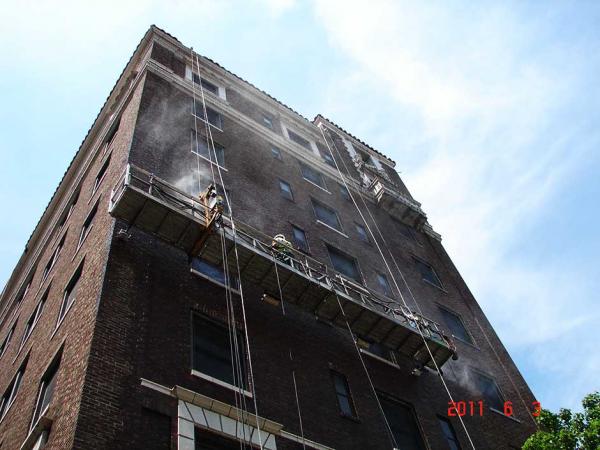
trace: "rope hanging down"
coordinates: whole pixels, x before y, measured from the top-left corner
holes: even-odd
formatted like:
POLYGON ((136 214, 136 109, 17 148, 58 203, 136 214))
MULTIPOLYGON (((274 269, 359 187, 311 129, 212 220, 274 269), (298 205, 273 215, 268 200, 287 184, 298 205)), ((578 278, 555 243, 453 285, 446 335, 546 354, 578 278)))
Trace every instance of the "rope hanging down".
MULTIPOLYGON (((209 157, 213 185, 217 187, 214 165, 216 165, 221 186, 230 217, 233 236, 235 262, 238 275, 239 292, 244 331, 244 336, 252 394, 254 405, 254 413, 257 419, 256 426, 260 448, 263 449, 263 445, 257 404, 257 400, 248 331, 244 297, 239 264, 235 223, 233 219, 233 208, 227 192, 219 164, 209 123, 198 56, 195 59, 198 74, 204 121, 206 130, 207 150, 209 157)), ((244 424, 248 422, 246 399, 242 386, 243 377, 241 357, 239 350, 239 344, 236 331, 235 310, 233 302, 228 256, 223 229, 221 229, 221 239, 226 292, 226 300, 228 312, 228 321, 230 336, 230 350, 233 350, 232 363, 234 374, 234 382, 238 379, 236 393, 240 398, 236 400, 236 406, 241 405, 242 415, 246 412, 246 418, 241 417, 244 424)), ((199 191, 201 190, 199 152, 195 87, 195 83, 193 79, 194 57, 192 48, 192 59, 193 112, 197 146, 198 176, 199 191)), ((245 436, 246 430, 243 425, 243 438, 246 443, 250 439, 245 436)), ((240 448, 243 446, 240 436, 240 448)))
MULTIPOLYGON (((342 180, 347 191, 355 207, 371 236, 386 268, 396 288, 405 307, 410 310, 402 292, 383 252, 380 246, 355 199, 349 187, 345 177, 340 170, 337 160, 332 151, 324 132, 324 128, 323 124, 319 124, 320 130, 327 147, 333 160, 339 176, 342 180)), ((439 367, 429 346, 421 328, 421 324, 417 323, 417 329, 423 341, 425 347, 436 369, 437 373, 448 396, 450 401, 454 402, 452 395, 446 383, 439 367)), ((459 416, 459 420, 473 450, 475 449, 472 439, 461 416, 459 416)), ((337 155, 344 165, 346 172, 350 173, 334 142, 333 143, 337 155)), ((409 288, 400 268, 396 266, 407 288, 409 288)))

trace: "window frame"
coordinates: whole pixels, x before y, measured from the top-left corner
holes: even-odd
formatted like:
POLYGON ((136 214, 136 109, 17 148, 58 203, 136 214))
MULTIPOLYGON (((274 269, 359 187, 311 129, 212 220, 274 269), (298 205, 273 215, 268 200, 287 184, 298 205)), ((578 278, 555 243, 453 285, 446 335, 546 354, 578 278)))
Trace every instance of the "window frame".
POLYGON ((45 369, 39 383, 37 394, 31 421, 29 431, 33 430, 41 418, 46 414, 49 409, 56 391, 57 380, 59 372, 64 347, 62 345, 45 369), (43 402, 48 385, 52 385, 52 391, 46 407, 42 408, 43 402))
MULTIPOLYGON (((492 385, 498 395, 499 402, 502 406, 499 408, 493 407, 485 396, 484 392, 480 392, 479 386, 476 386, 476 389, 481 396, 481 398, 489 409, 499 413, 505 415, 503 411, 503 406, 506 398, 501 390, 499 385, 494 377, 474 367, 470 367, 470 371, 475 377, 479 377, 481 379, 486 379, 492 382, 492 385)), ((514 415, 509 417, 514 418, 514 415)))
POLYGON ((78 296, 76 292, 75 297, 69 305, 68 298, 73 289, 77 287, 77 290, 79 290, 79 284, 83 275, 84 266, 85 262, 85 256, 79 263, 76 268, 71 275, 63 291, 58 317, 56 328, 58 328, 63 322, 68 313, 72 308, 76 301, 78 296))
POLYGON ((440 278, 435 269, 431 264, 419 257, 413 254, 412 257, 415 262, 416 262, 415 267, 422 281, 426 282, 426 283, 439 289, 445 292, 444 286, 440 278), (435 278, 438 282, 437 284, 425 278, 418 264, 420 264, 429 267, 435 278))
POLYGON ((192 144, 191 153, 199 157, 212 164, 216 165, 220 168, 226 171, 225 160, 226 148, 218 142, 212 141, 214 145, 214 153, 216 153, 216 161, 212 159, 212 145, 210 149, 206 141, 206 137, 201 133, 197 133, 193 128, 191 131, 191 140, 192 144), (201 153, 200 150, 201 145, 206 150, 206 154, 201 153))
POLYGON ((327 184, 325 180, 325 176, 320 171, 301 161, 297 161, 299 162, 299 167, 301 176, 304 180, 328 193, 331 193, 328 189, 327 184), (314 172, 319 178, 322 185, 306 177, 304 171, 305 168, 309 170, 314 172))
POLYGON ((18 317, 14 321, 8 332, 0 345, 0 358, 2 358, 6 352, 7 349, 14 335, 18 321, 18 317))
POLYGON ((0 400, 0 423, 2 422, 8 413, 15 401, 22 384, 23 377, 26 367, 28 360, 28 355, 11 380, 0 400))
POLYGON ((455 430, 452 424, 448 418, 438 415, 437 414, 438 422, 442 431, 442 433, 451 450, 453 450, 452 445, 453 443, 456 447, 456 450, 463 450, 455 430), (447 424, 449 429, 452 436, 448 436, 442 424, 443 423, 447 424))
POLYGON ((195 354, 196 332, 196 320, 199 320, 221 329, 224 333, 227 340, 227 346, 225 346, 225 356, 233 373, 236 364, 231 358, 231 353, 226 349, 232 344, 230 340, 231 332, 224 323, 197 311, 191 311, 191 341, 190 352, 191 350, 190 361, 191 373, 194 375, 221 386, 240 392, 247 396, 253 396, 249 390, 251 381, 247 370, 245 366, 247 356, 245 346, 245 338, 242 331, 238 329, 235 325, 232 326, 233 330, 238 336, 238 342, 240 339, 243 345, 239 345, 240 351, 240 360, 243 366, 241 369, 242 373, 242 386, 235 385, 235 376, 232 382, 220 378, 216 375, 196 368, 195 354))
POLYGON ((285 125, 286 135, 287 139, 302 148, 314 154, 315 152, 315 147, 310 139, 308 139, 301 134, 290 128, 285 125), (301 141, 305 141, 306 145, 297 141, 301 141), (294 135, 297 139, 292 138, 294 135))
POLYGON ((282 156, 281 149, 276 146, 272 145, 271 144, 271 149, 270 147, 272 157, 277 160, 281 161, 283 160, 282 156))
MULTIPOLYGON (((201 106, 201 111, 197 115, 198 101, 196 101, 195 110, 193 108, 193 116, 204 123, 208 123, 212 127, 219 131, 223 131, 223 114, 216 109, 206 105, 206 121, 204 115, 204 107, 201 106), (211 114, 213 114, 212 118, 213 117, 218 117, 218 123, 214 123, 211 119, 211 114)), ((194 108, 194 105, 191 106, 194 108)))
POLYGON ((450 333, 453 338, 457 339, 462 342, 470 345, 476 347, 475 342, 473 336, 469 330, 466 326, 463 319, 461 315, 445 306, 438 303, 437 306, 442 312, 442 316, 443 322, 446 326, 450 333), (446 320, 444 313, 449 314, 455 317, 463 328, 465 333, 469 340, 466 340, 460 337, 455 335, 450 328, 450 326, 446 320))
POLYGON ((355 229, 356 233, 359 237, 360 241, 365 243, 370 244, 372 243, 367 231, 366 227, 362 225, 357 222, 354 222, 355 229), (359 231, 361 228, 364 233, 364 234, 359 231))
POLYGON ((338 183, 340 194, 345 201, 347 201, 351 202, 352 200, 352 198, 348 188, 343 184, 338 183))
POLYGON ((295 202, 294 194, 290 183, 280 178, 278 178, 278 180, 280 195, 285 199, 292 202, 295 202), (283 189, 281 185, 286 185, 288 189, 288 190, 283 189))
POLYGON ((346 375, 337 370, 330 368, 330 376, 340 415, 343 417, 358 420, 359 417, 353 395, 346 375), (350 413, 345 412, 340 399, 340 395, 343 395, 346 399, 350 409, 350 413), (338 387, 336 383, 336 376, 342 383, 342 385, 345 389, 345 393, 341 393, 338 391, 338 387))
POLYGON ((310 248, 306 231, 302 228, 298 226, 293 223, 290 223, 292 230, 291 237, 292 235, 292 242, 297 250, 299 250, 305 253, 310 254, 310 248), (295 230, 299 231, 303 234, 304 238, 304 242, 305 248, 299 245, 298 244, 298 240, 296 239, 295 230))
POLYGON ((91 199, 98 191, 100 186, 106 177, 107 175, 111 160, 112 152, 104 159, 100 168, 96 174, 95 178, 94 183, 90 197, 91 199))
POLYGON ((20 352, 23 348, 32 334, 44 310, 44 307, 48 299, 49 293, 51 288, 51 284, 44 292, 31 315, 29 317, 25 325, 18 352, 20 352))
POLYGON ((101 198, 100 196, 98 199, 89 211, 81 227, 79 235, 78 243, 76 247, 76 254, 83 245, 89 235, 90 234, 94 224, 94 220, 97 214, 101 198))
POLYGON ((234 274, 230 274, 230 283, 233 286, 226 286, 225 281, 225 276, 224 272, 221 267, 211 263, 202 258, 198 257, 194 257, 190 264, 190 268, 191 272, 221 287, 226 288, 230 288, 234 292, 239 293, 239 280, 234 274), (198 261, 211 268, 219 271, 223 274, 222 279, 216 277, 211 273, 206 272, 201 270, 201 267, 194 264, 194 261, 198 261))
POLYGON ((333 245, 325 241, 324 241, 329 259, 332 267, 335 271, 352 282, 355 282, 364 285, 364 276, 361 269, 359 264, 358 259, 351 255, 346 252, 339 249, 333 245), (359 279, 356 279, 338 270, 335 266, 332 258, 331 257, 331 249, 352 260, 353 261, 357 271, 359 279))
POLYGON ((262 118, 261 122, 263 125, 264 126, 269 129, 274 130, 274 128, 273 117, 265 113, 261 113, 262 118))
POLYGON ((390 298, 395 298, 392 286, 389 281, 387 276, 383 273, 379 271, 376 271, 376 279, 379 287, 381 288, 380 293, 390 298), (385 282, 385 286, 387 286, 387 291, 386 290, 381 282, 382 278, 385 282), (382 291, 386 291, 386 292, 382 292, 382 291))
POLYGON ((41 285, 47 280, 50 273, 56 264, 64 246, 66 238, 68 232, 68 228, 62 236, 62 237, 52 253, 42 273, 40 284, 41 285))
MULTIPOLYGON (((406 409, 410 413, 410 417, 412 418, 414 423, 415 429, 418 433, 418 435, 422 450, 427 450, 428 448, 424 437, 425 435, 418 416, 415 409, 414 405, 408 402, 401 400, 398 398, 385 392, 377 391, 376 394, 381 405, 385 418, 389 425, 390 429, 393 435, 393 427, 390 419, 385 414, 385 408, 383 408, 383 404, 382 400, 389 402, 394 403, 406 409)), ((394 444, 398 445, 398 441, 394 444)), ((394 436, 394 440, 397 438, 394 436)))
POLYGON ((320 201, 310 196, 314 216, 317 222, 322 224, 333 230, 338 232, 342 234, 347 237, 344 231, 341 220, 337 211, 320 201), (317 213, 317 206, 331 211, 334 215, 339 228, 329 224, 329 223, 321 219, 317 213))

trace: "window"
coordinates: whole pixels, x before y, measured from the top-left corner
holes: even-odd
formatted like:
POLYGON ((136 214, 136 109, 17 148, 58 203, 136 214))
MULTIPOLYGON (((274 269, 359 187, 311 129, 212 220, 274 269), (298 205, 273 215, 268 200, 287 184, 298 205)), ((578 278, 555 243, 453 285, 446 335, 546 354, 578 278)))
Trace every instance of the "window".
POLYGON ((323 159, 326 163, 332 167, 337 169, 337 167, 333 158, 330 152, 328 150, 326 151, 321 151, 321 154, 323 159))
POLYGON ((92 191, 92 196, 96 191, 97 193, 98 188, 103 180, 105 176, 110 163, 111 157, 113 155, 109 155, 106 160, 103 164, 98 173, 95 179, 94 185, 92 191))
POLYGON ((394 221, 401 235, 408 239, 417 242, 416 237, 414 232, 412 228, 408 225, 395 219, 394 220, 394 221))
POLYGON ((84 264, 84 259, 80 264, 68 283, 64 291, 60 310, 59 311, 58 323, 60 323, 70 308, 76 300, 80 278, 82 273, 84 264))
POLYGON ((360 338, 359 338, 357 342, 360 348, 366 352, 384 359, 396 364, 396 361, 393 352, 383 345, 379 343, 370 341, 360 338))
POLYGON ((331 373, 338 402, 339 407, 342 415, 352 417, 356 417, 356 413, 346 377, 340 373, 335 371, 331 371, 331 373))
POLYGON ((312 148, 310 142, 296 133, 288 129, 287 130, 289 139, 307 149, 311 151, 312 151, 312 148))
POLYGON ((396 401, 384 395, 378 395, 381 405, 395 441, 394 446, 403 450, 424 450, 425 446, 418 426, 416 418, 411 407, 396 401))
POLYGON ((504 402, 502 396, 496 383, 493 379, 476 371, 472 371, 475 386, 482 397, 486 405, 499 411, 503 411, 504 402))
MULTIPOLYGON (((222 117, 220 113, 207 106, 206 109, 206 116, 208 120, 208 123, 214 126, 219 129, 222 129, 222 117)), ((196 102, 196 115, 199 119, 204 120, 205 114, 201 102, 196 102)))
POLYGON ((104 152, 108 151, 119 129, 120 123, 120 118, 119 118, 117 119, 116 119, 114 124, 111 129, 108 133, 104 141, 104 152))
POLYGON ((213 141, 214 145, 214 152, 211 144, 210 151, 207 145, 207 142, 205 137, 201 135, 196 135, 193 131, 193 141, 196 140, 196 145, 194 149, 193 147, 192 153, 197 154, 213 162, 215 161, 215 153, 216 155, 216 162, 222 167, 224 167, 224 163, 225 151, 224 147, 217 143, 213 141))
POLYGON ((294 201, 293 194, 290 184, 280 179, 279 182, 280 191, 282 196, 287 199, 291 201, 294 201))
POLYGON ((449 446, 450 450, 461 450, 460 444, 453 428, 449 420, 445 418, 438 416, 438 420, 442 429, 445 438, 449 446))
POLYGON ((68 208, 66 212, 62 217, 58 225, 58 229, 60 230, 65 224, 71 215, 76 205, 80 193, 79 188, 71 200, 68 208))
POLYGON ((355 223, 355 228, 358 235, 360 239, 364 242, 370 242, 367 232, 364 226, 361 225, 357 223, 355 223))
POLYGON ((306 235, 304 231, 298 227, 292 225, 292 230, 293 242, 296 247, 301 250, 305 252, 309 252, 308 242, 306 235))
POLYGON ((338 216, 336 212, 332 209, 328 207, 313 199, 312 198, 312 203, 315 215, 318 220, 323 223, 339 231, 342 231, 341 224, 338 216))
POLYGON ((243 340, 241 333, 237 330, 233 330, 237 335, 238 346, 241 353, 240 358, 242 367, 239 368, 235 367, 236 375, 234 379, 234 367, 231 356, 231 347, 229 330, 224 326, 201 316, 193 314, 193 333, 192 337, 193 343, 192 369, 219 380, 234 386, 245 388, 246 384, 245 368, 244 365, 245 360, 243 340), (241 373, 241 380, 238 379, 238 368, 241 373))
POLYGON ((472 339, 470 335, 466 329, 460 317, 456 314, 444 308, 440 308, 445 323, 449 329, 452 335, 463 341, 471 344, 473 343, 472 339))
POLYGON ((50 272, 58 259, 60 253, 65 241, 66 237, 66 233, 65 233, 58 244, 46 265, 43 272, 42 277, 41 283, 43 283, 47 278, 50 272))
POLYGON ((351 197, 349 192, 345 185, 339 185, 339 187, 340 193, 343 198, 348 201, 351 201, 351 197))
POLYGON ((29 277, 29 278, 24 287, 17 296, 17 299, 15 305, 15 310, 21 303, 29 291, 31 287, 33 276, 34 271, 35 273, 35 269, 34 269, 29 277))
POLYGON ((273 157, 277 159, 282 160, 282 157, 280 149, 276 147, 271 147, 271 152, 273 157))
POLYGON ((201 85, 203 90, 209 91, 210 92, 218 96, 219 90, 218 86, 203 78, 200 78, 199 74, 194 73, 193 75, 193 79, 194 83, 201 85))
POLYGON ((2 420, 13 403, 15 399, 19 389, 27 361, 26 359, 25 361, 14 377, 10 384, 7 388, 0 402, 0 420, 2 420))
POLYGON ((356 261, 355 259, 336 249, 328 245, 327 247, 332 264, 335 270, 346 276, 359 282, 362 282, 362 278, 356 261))
POLYGON ((262 124, 271 129, 273 129, 273 125, 272 118, 266 115, 263 115, 262 118, 262 124))
POLYGON ((381 273, 376 274, 378 285, 381 291, 385 295, 389 297, 393 297, 393 295, 391 287, 386 276, 387 275, 385 275, 381 273))
POLYGON ((311 182, 315 184, 323 189, 326 189, 325 181, 321 173, 315 170, 306 164, 300 163, 301 172, 304 179, 311 182))
POLYGON ((78 243, 77 249, 79 249, 89 234, 91 230, 93 221, 98 209, 99 201, 98 200, 88 215, 84 222, 82 226, 78 243))
POLYGON ((418 259, 414 258, 415 263, 421 275, 423 280, 425 280, 434 285, 440 288, 442 288, 441 282, 432 266, 418 259))
POLYGON ((47 411, 52 400, 55 388, 58 371, 62 354, 62 348, 55 357, 46 371, 41 380, 38 392, 36 404, 31 424, 31 429, 35 426, 41 416, 43 416, 47 411))
MULTIPOLYGON (((226 284, 226 279, 224 271, 222 266, 218 266, 198 257, 197 257, 192 260, 191 266, 193 270, 211 279, 212 279, 225 286, 226 284)), ((237 289, 238 285, 237 279, 234 275, 230 274, 230 282, 232 288, 237 289)))
POLYGON ((216 433, 212 433, 206 430, 195 427, 194 432, 194 450, 240 450, 240 444, 239 439, 233 439, 233 434, 231 439, 224 436, 218 435, 216 433))
POLYGON ((16 319, 12 326, 9 330, 5 338, 0 346, 0 357, 2 357, 6 350, 14 333, 17 324, 17 320, 16 319))
POLYGON ((37 323, 42 312, 49 293, 50 287, 48 287, 43 295, 41 299, 38 303, 34 311, 27 322, 25 326, 20 346, 22 348, 29 337, 33 331, 37 323))

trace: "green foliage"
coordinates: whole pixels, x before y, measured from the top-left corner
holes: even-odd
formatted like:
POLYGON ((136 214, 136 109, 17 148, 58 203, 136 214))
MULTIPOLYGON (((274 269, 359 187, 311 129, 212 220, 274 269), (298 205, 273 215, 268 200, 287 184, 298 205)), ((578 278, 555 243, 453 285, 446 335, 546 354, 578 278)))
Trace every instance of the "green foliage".
POLYGON ((522 450, 600 450, 600 392, 595 392, 586 396, 582 401, 583 413, 573 413, 568 409, 561 408, 558 413, 553 413, 547 410, 542 410, 537 420, 540 429, 525 442, 522 450))

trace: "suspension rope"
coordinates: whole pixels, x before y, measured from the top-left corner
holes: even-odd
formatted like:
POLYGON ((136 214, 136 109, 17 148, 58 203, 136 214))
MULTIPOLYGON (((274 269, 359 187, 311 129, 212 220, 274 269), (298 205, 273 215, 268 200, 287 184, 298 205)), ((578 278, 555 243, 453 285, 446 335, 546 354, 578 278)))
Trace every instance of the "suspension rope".
MULTIPOLYGON (((234 389, 234 400, 237 409, 242 411, 242 422, 247 422, 248 410, 246 399, 242 386, 244 385, 243 381, 242 366, 236 329, 237 329, 231 289, 231 279, 229 271, 229 266, 224 233, 221 231, 220 236, 223 259, 223 266, 225 282, 225 291, 227 315, 230 355, 232 363, 232 376, 236 389, 234 389)), ((194 68, 194 64, 193 49, 191 49, 192 69, 192 84, 194 127, 196 143, 197 176, 198 180, 198 192, 201 192, 200 159, 200 154, 198 134, 196 98, 195 83, 193 78, 194 68)), ((207 142, 206 142, 213 184, 215 184, 215 175, 209 141, 209 135, 207 131, 206 136, 207 142)), ((246 429, 242 426, 242 434, 238 436, 239 443, 242 450, 245 446, 244 441, 246 441, 246 429)), ((207 119, 206 107, 202 94, 204 118, 207 119)), ((196 57, 198 75, 200 71, 199 61, 196 57)), ((209 120, 204 120, 206 126, 209 120)), ((201 91, 202 93, 202 86, 200 82, 201 91)))
MULTIPOLYGON (((369 225, 361 211, 350 189, 344 176, 341 171, 324 132, 324 127, 321 123, 319 127, 324 140, 331 155, 339 175, 343 182, 355 207, 372 238, 380 255, 405 307, 410 310, 401 290, 382 250, 369 225)), ((423 341, 425 347, 433 363, 443 385, 451 402, 454 402, 452 395, 445 381, 441 371, 425 337, 422 330, 419 321, 415 321, 419 333, 423 341)), ((472 439, 461 416, 458 417, 465 432, 473 450, 475 449, 472 439)), ((350 173, 338 150, 333 140, 333 145, 339 158, 343 163, 347 173, 350 173)), ((408 286, 402 272, 398 269, 407 287, 408 286)))
MULTIPOLYGON (((261 450, 263 447, 259 417, 252 360, 247 323, 247 319, 239 261, 239 255, 237 245, 237 232, 233 214, 233 208, 227 192, 218 160, 211 129, 208 122, 208 118, 200 68, 199 59, 196 54, 196 64, 198 68, 198 72, 200 91, 202 102, 204 119, 207 130, 207 145, 209 143, 208 153, 212 150, 214 156, 218 174, 223 193, 230 217, 230 221, 233 238, 235 261, 238 276, 240 301, 244 328, 245 342, 252 393, 255 414, 257 419, 256 424, 261 450)), ((211 159, 211 169, 214 170, 211 159)))

